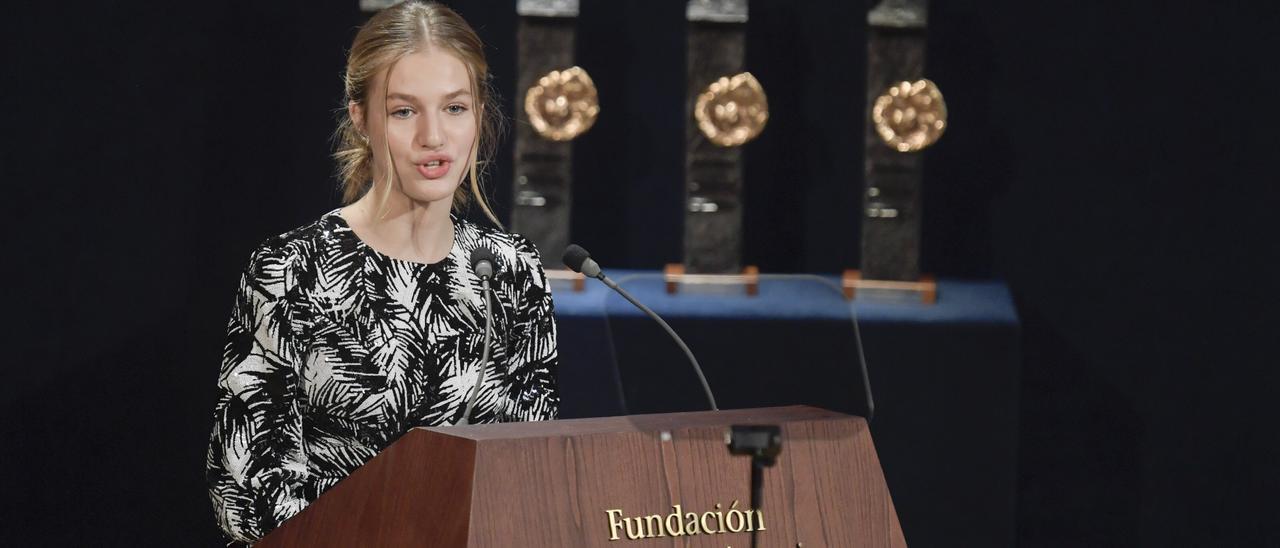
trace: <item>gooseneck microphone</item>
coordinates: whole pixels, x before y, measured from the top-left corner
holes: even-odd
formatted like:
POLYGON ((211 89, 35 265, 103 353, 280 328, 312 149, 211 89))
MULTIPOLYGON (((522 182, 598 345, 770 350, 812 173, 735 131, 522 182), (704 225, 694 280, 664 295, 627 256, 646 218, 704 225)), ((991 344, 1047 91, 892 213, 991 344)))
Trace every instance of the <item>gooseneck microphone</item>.
POLYGON ((484 340, 479 374, 476 383, 470 392, 464 412, 457 425, 468 425, 472 411, 477 400, 486 373, 490 355, 490 349, 492 332, 491 281, 498 271, 497 261, 492 251, 486 247, 478 247, 471 253, 470 260, 473 270, 480 279, 484 301, 483 308, 485 324, 484 340))
POLYGON ((695 371, 709 402, 711 410, 718 410, 714 397, 700 365, 686 344, 664 320, 645 305, 641 303, 605 275, 597 262, 590 258, 590 254, 583 248, 575 244, 571 244, 565 250, 562 258, 565 265, 574 271, 599 280, 619 294, 659 324, 673 339, 685 354, 695 371))

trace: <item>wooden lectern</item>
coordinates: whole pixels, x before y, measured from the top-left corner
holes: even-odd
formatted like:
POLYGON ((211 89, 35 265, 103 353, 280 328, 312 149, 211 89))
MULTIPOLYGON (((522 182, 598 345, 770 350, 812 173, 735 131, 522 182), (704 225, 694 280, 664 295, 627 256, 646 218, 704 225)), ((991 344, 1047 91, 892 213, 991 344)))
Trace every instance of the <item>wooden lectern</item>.
POLYGON ((414 429, 263 539, 257 546, 358 547, 638 547, 749 547, 751 529, 757 529, 759 547, 897 547, 906 545, 866 422, 861 418, 810 407, 789 407, 414 429), (774 424, 783 430, 782 451, 775 466, 765 469, 761 511, 749 513, 751 457, 732 455, 725 446, 730 424, 774 424))

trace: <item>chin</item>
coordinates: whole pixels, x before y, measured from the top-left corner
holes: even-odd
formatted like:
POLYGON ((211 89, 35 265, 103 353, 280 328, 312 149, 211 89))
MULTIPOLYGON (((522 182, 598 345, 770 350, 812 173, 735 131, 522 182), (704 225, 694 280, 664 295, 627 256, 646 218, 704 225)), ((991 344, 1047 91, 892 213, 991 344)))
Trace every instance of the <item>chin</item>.
POLYGON ((439 180, 427 180, 419 178, 404 187, 405 194, 415 202, 425 203, 429 202, 433 203, 446 200, 451 203, 454 195, 459 185, 459 181, 446 182, 447 178, 443 178, 439 180))

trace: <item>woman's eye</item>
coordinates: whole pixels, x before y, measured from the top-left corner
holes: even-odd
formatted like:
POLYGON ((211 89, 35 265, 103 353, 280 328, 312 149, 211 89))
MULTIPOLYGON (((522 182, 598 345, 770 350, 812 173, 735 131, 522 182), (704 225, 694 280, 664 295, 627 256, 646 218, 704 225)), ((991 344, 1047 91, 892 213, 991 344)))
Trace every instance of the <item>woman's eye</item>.
POLYGON ((453 104, 446 107, 446 111, 451 114, 461 114, 467 111, 466 106, 458 104, 453 104))
POLYGON ((403 119, 410 117, 413 113, 412 109, 405 107, 403 108, 399 108, 392 111, 391 115, 396 118, 403 119))

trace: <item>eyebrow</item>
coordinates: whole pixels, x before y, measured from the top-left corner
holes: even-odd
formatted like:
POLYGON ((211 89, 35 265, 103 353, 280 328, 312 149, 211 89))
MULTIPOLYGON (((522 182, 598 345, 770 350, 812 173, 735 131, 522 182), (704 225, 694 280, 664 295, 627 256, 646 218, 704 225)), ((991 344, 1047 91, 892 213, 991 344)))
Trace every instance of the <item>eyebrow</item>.
MULTIPOLYGON (((417 102, 418 98, 410 94, 396 93, 391 93, 386 96, 388 100, 398 99, 408 102, 417 102)), ((470 96, 471 94, 469 90, 465 89, 458 89, 449 93, 444 96, 446 100, 456 98, 462 96, 470 96)))

